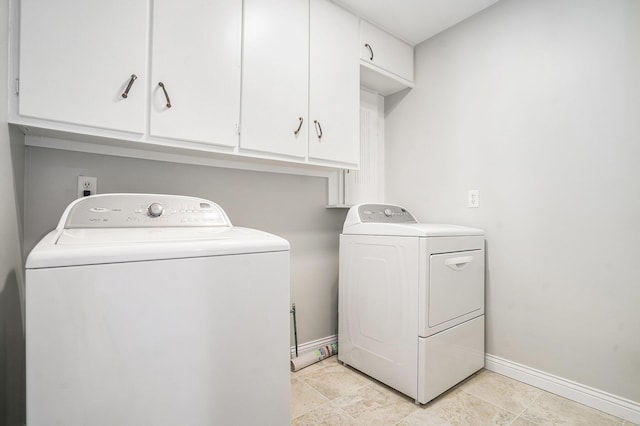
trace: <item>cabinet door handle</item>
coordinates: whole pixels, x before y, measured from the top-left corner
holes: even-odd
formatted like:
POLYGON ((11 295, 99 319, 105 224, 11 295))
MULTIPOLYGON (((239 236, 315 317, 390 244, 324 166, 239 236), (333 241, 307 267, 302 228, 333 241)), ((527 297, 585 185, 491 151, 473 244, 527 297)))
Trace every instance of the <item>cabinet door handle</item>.
POLYGON ((129 81, 127 86, 125 90, 122 94, 121 96, 126 99, 128 96, 128 94, 134 82, 137 78, 138 77, 134 74, 132 74, 129 81))
POLYGON ((367 47, 369 49, 370 53, 370 59, 372 62, 374 58, 374 54, 371 46, 367 43, 366 45, 365 43, 365 47, 367 47))
POLYGON ((316 130, 317 135, 319 139, 321 139, 323 134, 321 127, 320 122, 316 120, 314 120, 314 123, 316 130))
POLYGON ((301 129, 303 122, 303 117, 299 117, 299 125, 297 129, 297 130, 294 131, 294 135, 296 135, 297 136, 301 129))
POLYGON ((164 84, 162 83, 164 82, 159 82, 158 84, 162 89, 164 93, 166 100, 166 106, 167 108, 171 108, 172 107, 170 99, 164 84))

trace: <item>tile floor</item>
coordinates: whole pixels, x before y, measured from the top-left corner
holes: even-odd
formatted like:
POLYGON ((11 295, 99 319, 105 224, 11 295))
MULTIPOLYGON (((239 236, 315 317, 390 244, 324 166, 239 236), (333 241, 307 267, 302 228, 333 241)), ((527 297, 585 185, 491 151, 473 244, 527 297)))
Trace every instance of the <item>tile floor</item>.
POLYGON ((422 407, 415 405, 413 400, 355 370, 337 363, 337 355, 291 374, 291 425, 396 425, 400 426, 423 425, 510 425, 518 426, 533 425, 632 425, 623 420, 487 370, 481 371, 449 391, 422 407))

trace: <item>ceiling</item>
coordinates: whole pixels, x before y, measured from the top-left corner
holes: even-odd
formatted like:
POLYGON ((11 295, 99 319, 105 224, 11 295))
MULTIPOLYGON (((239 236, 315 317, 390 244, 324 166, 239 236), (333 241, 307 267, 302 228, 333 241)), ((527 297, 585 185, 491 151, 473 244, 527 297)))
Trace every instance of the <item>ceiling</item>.
POLYGON ((475 14, 497 2, 499 0, 333 0, 337 3, 356 14, 414 46, 419 43, 475 14))

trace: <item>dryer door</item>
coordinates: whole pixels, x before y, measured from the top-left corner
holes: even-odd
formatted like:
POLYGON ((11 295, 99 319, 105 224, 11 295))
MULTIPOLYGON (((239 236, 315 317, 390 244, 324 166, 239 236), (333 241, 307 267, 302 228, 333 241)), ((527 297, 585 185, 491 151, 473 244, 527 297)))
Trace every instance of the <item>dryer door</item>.
POLYGON ((476 311, 479 316, 483 311, 484 303, 484 250, 479 250, 466 251, 442 254, 431 254, 429 262, 429 287, 428 326, 431 328, 452 320, 466 316, 476 311))

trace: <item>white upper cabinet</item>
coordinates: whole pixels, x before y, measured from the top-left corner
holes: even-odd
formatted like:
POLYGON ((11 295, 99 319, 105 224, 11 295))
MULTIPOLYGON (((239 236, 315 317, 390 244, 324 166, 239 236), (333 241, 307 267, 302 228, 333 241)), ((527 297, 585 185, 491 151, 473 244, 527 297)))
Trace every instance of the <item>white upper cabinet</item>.
POLYGON ((237 146, 240 108, 240 79, 242 7, 242 0, 218 0, 214 1, 200 0, 153 0, 152 30, 150 114, 150 135, 233 147, 237 146))
POLYGON ((359 160, 358 121, 359 93, 358 19, 354 16, 327 0, 313 0, 309 3, 298 0, 246 0, 244 6, 244 36, 241 128, 240 149, 291 157, 297 157, 321 164, 357 167, 359 160))
POLYGON ((307 1, 295 0, 244 0, 244 28, 243 53, 241 128, 240 145, 242 149, 302 158, 307 156, 308 135, 307 130, 308 116, 309 6, 307 1))
POLYGON ((309 158, 357 165, 359 161, 359 93, 358 18, 327 0, 311 0, 310 21, 310 73, 309 136, 309 158))
POLYGON ((360 22, 360 39, 361 81, 362 86, 372 89, 383 95, 387 95, 408 87, 413 87, 413 48, 408 44, 398 39, 365 21, 360 22))
POLYGON ((18 109, 19 115, 68 123, 129 132, 142 133, 144 129, 147 78, 145 74, 147 33, 147 0, 85 0, 81 1, 63 0, 22 0, 20 4, 20 88, 18 109))
POLYGON ((10 0, 12 17, 9 77, 18 81, 19 91, 9 99, 9 122, 20 126, 25 133, 63 139, 62 146, 91 151, 90 145, 103 145, 102 152, 118 155, 132 155, 131 149, 191 155, 199 158, 204 153, 216 153, 342 168, 359 168, 359 137, 360 31, 358 18, 328 0, 82 0, 10 0))

